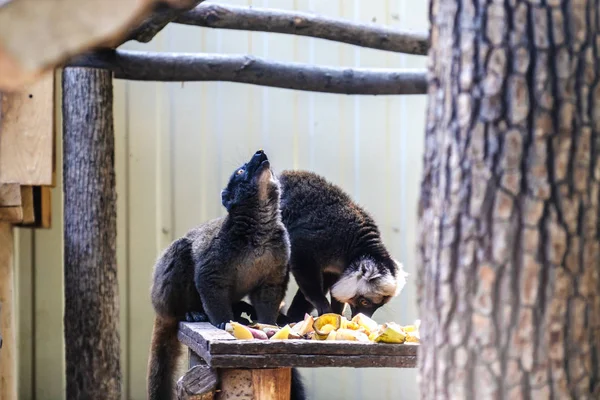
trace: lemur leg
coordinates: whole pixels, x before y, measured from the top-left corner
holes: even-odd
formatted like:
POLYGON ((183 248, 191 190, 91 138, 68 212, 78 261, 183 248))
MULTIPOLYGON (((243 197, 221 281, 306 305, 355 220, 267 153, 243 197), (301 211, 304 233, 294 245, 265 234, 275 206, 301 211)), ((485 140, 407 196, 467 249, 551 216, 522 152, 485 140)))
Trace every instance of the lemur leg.
POLYGON ((234 317, 230 295, 230 288, 222 282, 202 274, 197 274, 195 281, 196 288, 200 296, 203 310, 211 324, 218 326, 226 323, 234 319, 234 317))
MULTIPOLYGON (((339 275, 331 274, 324 274, 323 279, 324 292, 325 294, 329 292, 332 285, 339 279, 339 275)), ((338 314, 342 314, 344 306, 344 303, 340 302, 331 295, 331 312, 338 314)))
POLYGON ((251 293, 249 297, 256 312, 258 322, 266 324, 276 324, 279 313, 280 305, 285 295, 286 285, 279 284, 271 284, 267 283, 260 286, 251 293))
POLYGON ((294 260, 293 270, 296 281, 305 298, 316 308, 319 315, 325 314, 331 312, 331 306, 327 298, 323 292, 323 277, 319 268, 309 260, 301 259, 303 260, 294 260))
POLYGON ((290 320, 294 321, 298 321, 304 318, 304 314, 309 314, 313 311, 315 307, 312 303, 308 301, 300 289, 298 289, 287 311, 287 316, 290 320))

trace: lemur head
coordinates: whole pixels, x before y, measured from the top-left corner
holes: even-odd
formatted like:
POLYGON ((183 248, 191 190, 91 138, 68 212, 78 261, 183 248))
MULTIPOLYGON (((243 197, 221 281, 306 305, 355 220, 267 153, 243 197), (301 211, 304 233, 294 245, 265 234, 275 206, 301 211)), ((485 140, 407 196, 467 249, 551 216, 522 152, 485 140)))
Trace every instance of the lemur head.
POLYGON ((221 193, 222 204, 229 212, 237 206, 244 205, 250 206, 258 204, 268 204, 279 201, 280 189, 280 185, 277 178, 270 168, 270 163, 266 154, 261 149, 256 152, 249 161, 240 167, 232 174, 226 187, 221 193))
POLYGON ((401 263, 391 259, 387 262, 378 262, 368 256, 359 259, 349 265, 342 274, 340 278, 331 288, 331 295, 339 301, 350 305, 353 317, 360 312, 369 317, 379 308, 400 293, 406 282, 406 274, 401 263))

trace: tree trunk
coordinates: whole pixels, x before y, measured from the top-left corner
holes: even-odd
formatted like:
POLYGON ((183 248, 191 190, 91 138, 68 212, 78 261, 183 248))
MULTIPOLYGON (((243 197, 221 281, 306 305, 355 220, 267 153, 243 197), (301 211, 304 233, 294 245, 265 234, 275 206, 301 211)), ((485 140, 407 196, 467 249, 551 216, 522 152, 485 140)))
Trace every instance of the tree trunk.
POLYGON ((114 157, 113 98, 111 72, 80 68, 66 68, 63 73, 64 202, 65 311, 64 315, 66 358, 67 399, 121 399, 120 351, 118 325, 119 318, 116 258, 116 203, 114 157))
POLYGON ((425 399, 600 399, 600 223, 599 219, 600 175, 600 76, 597 67, 600 55, 598 2, 587 0, 506 1, 432 0, 430 9, 431 33, 429 92, 423 179, 421 185, 419 251, 420 259, 418 301, 423 322, 419 361, 421 398, 425 399))

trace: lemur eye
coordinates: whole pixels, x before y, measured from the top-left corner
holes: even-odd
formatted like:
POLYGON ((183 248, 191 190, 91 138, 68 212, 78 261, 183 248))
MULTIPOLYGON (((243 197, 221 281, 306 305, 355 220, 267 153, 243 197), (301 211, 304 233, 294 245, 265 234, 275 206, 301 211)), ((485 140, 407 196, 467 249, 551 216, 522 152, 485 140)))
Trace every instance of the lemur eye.
POLYGON ((243 174, 244 173, 244 169, 240 169, 238 170, 237 170, 236 174, 239 175, 243 174))
POLYGON ((367 299, 364 298, 360 300, 360 305, 364 307, 369 307, 371 304, 371 302, 367 299))

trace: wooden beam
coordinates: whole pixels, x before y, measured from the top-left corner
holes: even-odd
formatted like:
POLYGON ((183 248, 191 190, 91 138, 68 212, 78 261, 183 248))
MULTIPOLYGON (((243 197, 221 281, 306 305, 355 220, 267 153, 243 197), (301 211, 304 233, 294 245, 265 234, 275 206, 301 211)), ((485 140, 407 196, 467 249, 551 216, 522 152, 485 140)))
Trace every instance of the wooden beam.
POLYGON ((70 0, 14 0, 0 7, 0 79, 0 88, 10 91, 19 90, 23 85, 31 83, 43 73, 52 70, 69 56, 106 43, 120 44, 130 28, 140 23, 150 12, 156 0, 96 0, 92 1, 70 0))
POLYGON ((54 156, 55 108, 54 73, 50 72, 33 84, 17 92, 2 93, 2 118, 0 122, 0 182, 7 183, 17 183, 23 185, 53 185, 54 156))
POLYGON ((2 339, 2 346, 0 349, 0 399, 17 399, 16 368, 16 346, 15 327, 14 304, 14 276, 13 253, 13 227, 8 223, 4 222, 0 222, 0 332, 2 339))
POLYGON ((21 199, 21 192, 19 184, 0 184, 0 207, 20 206, 22 202, 21 199))
POLYGON ((21 186, 17 184, 0 184, 0 221, 23 227, 37 227, 50 228, 50 199, 50 187, 45 187, 21 186))
POLYGON ((24 226, 25 225, 35 224, 35 215, 33 193, 33 186, 21 186, 21 195, 22 203, 21 205, 23 214, 23 218, 21 222, 24 226))
POLYGON ((112 74, 108 71, 80 68, 66 68, 63 73, 63 177, 64 205, 64 285, 65 291, 64 324, 67 377, 66 386, 67 398, 121 400, 121 380, 117 270, 116 263, 116 199, 114 157, 113 97, 112 74))

